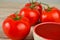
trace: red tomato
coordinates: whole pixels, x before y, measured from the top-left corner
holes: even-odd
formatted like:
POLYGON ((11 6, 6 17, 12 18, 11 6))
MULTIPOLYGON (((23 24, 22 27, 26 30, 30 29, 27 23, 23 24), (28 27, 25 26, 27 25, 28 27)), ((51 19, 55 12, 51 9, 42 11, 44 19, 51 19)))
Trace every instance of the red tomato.
POLYGON ((39 16, 40 14, 38 10, 29 8, 30 7, 25 7, 23 8, 22 8, 19 14, 23 16, 28 18, 30 20, 31 24, 32 25, 36 24, 39 19, 39 16))
POLYGON ((33 8, 37 9, 41 14, 42 12, 42 5, 40 3, 36 2, 32 3, 28 3, 24 5, 27 7, 31 7, 29 6, 34 5, 36 6, 33 8))
POLYGON ((25 5, 26 7, 30 7, 31 5, 31 3, 26 3, 25 5))
POLYGON ((50 10, 46 9, 45 8, 42 12, 42 16, 40 18, 41 22, 60 22, 60 13, 58 9, 54 7, 53 6, 50 10))
POLYGON ((11 15, 5 19, 2 26, 3 26, 3 30, 8 37, 14 40, 21 40, 25 38, 28 34, 30 30, 30 24, 28 19, 24 17, 18 16, 17 14, 17 19, 15 14, 12 15, 11 15))

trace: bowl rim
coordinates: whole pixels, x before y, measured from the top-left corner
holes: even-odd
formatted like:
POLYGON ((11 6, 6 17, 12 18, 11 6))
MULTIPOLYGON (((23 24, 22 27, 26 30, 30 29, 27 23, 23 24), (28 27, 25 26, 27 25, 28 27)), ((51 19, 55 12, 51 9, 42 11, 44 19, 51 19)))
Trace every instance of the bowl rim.
POLYGON ((33 33, 37 35, 39 37, 43 38, 44 39, 48 39, 43 37, 44 36, 39 36, 35 31, 38 26, 41 25, 48 24, 49 23, 56 24, 60 25, 60 23, 54 22, 42 22, 44 23, 40 23, 36 25, 35 26, 33 30, 33 33))

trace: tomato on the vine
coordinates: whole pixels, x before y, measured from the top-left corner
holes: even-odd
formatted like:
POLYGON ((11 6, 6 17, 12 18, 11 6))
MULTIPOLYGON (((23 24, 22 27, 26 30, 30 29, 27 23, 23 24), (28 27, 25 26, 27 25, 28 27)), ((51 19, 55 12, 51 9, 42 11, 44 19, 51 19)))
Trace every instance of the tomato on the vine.
POLYGON ((56 7, 52 7, 50 8, 44 9, 42 12, 42 16, 40 18, 41 22, 60 22, 60 13, 59 9, 55 8, 56 7))
POLYGON ((20 15, 23 15, 24 17, 27 17, 30 20, 31 23, 31 25, 34 25, 37 24, 38 21, 39 21, 39 16, 40 16, 40 14, 42 14, 42 5, 41 5, 42 4, 36 1, 36 0, 34 1, 34 0, 31 0, 30 2, 25 4, 25 7, 21 9, 19 13, 20 15), (32 1, 32 2, 31 1, 32 1))
POLYGON ((13 14, 9 16, 4 20, 2 27, 3 25, 3 30, 8 37, 14 40, 23 40, 28 34, 30 30, 30 26, 31 28, 29 21, 30 23, 29 19, 28 19, 25 17, 20 16, 20 15, 13 14))
POLYGON ((31 7, 31 5, 36 7, 33 8, 37 9, 41 14, 42 12, 42 5, 38 2, 32 2, 34 3, 29 2, 31 3, 27 3, 26 2, 25 7, 31 7))
POLYGON ((21 9, 19 14, 22 16, 23 16, 29 19, 31 24, 31 25, 35 25, 39 19, 40 14, 39 11, 34 8, 25 7, 21 9))

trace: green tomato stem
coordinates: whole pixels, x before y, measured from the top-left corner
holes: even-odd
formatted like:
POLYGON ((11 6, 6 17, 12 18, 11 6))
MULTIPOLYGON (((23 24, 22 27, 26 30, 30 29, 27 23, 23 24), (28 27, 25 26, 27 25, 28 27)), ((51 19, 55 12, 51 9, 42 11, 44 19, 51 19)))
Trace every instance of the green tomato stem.
POLYGON ((16 10, 15 14, 16 18, 15 16, 14 20, 19 20, 20 18, 17 13, 18 13, 16 10))
POLYGON ((46 5, 48 9, 47 11, 50 11, 51 9, 51 8, 48 4, 42 3, 40 1, 40 4, 46 5))
POLYGON ((47 4, 39 2, 44 5, 45 5, 49 8, 51 7, 47 4))
POLYGON ((32 10, 35 6, 35 4, 32 4, 30 7, 32 10))

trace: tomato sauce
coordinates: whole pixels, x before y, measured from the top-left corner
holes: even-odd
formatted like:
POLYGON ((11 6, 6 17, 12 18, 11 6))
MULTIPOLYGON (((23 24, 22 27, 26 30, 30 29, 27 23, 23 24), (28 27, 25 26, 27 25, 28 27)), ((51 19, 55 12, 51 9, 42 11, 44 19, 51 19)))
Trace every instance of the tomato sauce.
POLYGON ((44 24, 37 27, 36 26, 35 32, 40 36, 47 39, 58 40, 60 40, 60 24, 55 24, 47 23, 49 24, 44 24))

